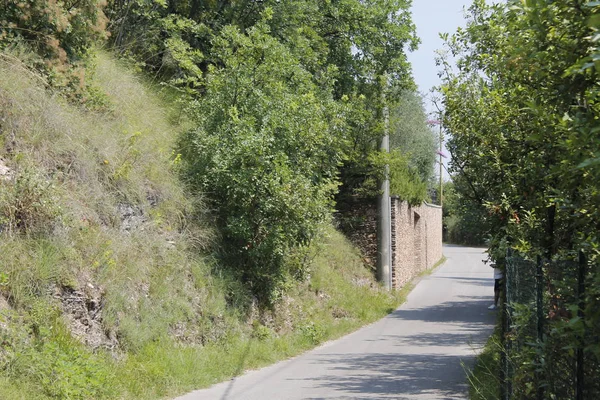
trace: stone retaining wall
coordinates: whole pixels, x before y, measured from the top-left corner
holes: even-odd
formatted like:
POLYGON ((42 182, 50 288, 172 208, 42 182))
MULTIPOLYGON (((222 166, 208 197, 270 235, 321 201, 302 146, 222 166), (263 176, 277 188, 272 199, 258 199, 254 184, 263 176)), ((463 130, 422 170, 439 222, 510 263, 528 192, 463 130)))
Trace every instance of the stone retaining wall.
POLYGON ((396 289, 402 288, 406 283, 427 269, 433 267, 442 257, 442 207, 424 203, 419 206, 412 206, 396 197, 391 197, 392 228, 392 287, 396 289))

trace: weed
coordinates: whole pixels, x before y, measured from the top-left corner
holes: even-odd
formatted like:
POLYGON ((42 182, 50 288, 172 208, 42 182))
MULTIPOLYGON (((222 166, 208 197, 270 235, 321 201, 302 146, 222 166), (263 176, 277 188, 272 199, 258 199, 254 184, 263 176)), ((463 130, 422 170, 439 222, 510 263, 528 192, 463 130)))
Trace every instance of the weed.
POLYGON ((253 325, 253 329, 252 336, 257 339, 263 341, 273 337, 273 331, 269 328, 255 321, 253 325))
POLYGON ((56 191, 52 181, 42 178, 41 174, 32 167, 26 166, 17 170, 16 174, 8 179, 1 179, 0 184, 0 230, 10 234, 21 232, 28 233, 35 233, 47 231, 60 212, 56 197, 56 191))
POLYGON ((311 321, 307 324, 300 327, 299 330, 304 337, 312 344, 316 345, 320 343, 323 339, 325 335, 323 328, 317 324, 311 321))

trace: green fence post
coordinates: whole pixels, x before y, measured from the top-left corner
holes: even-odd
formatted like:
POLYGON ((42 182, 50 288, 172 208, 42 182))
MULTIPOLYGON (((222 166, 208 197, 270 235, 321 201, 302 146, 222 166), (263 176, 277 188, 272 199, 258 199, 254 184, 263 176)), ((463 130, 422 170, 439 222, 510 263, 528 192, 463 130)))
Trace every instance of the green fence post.
MULTIPOLYGON (((537 256, 535 281, 536 289, 536 307, 537 329, 537 337, 538 345, 541 345, 543 340, 544 317, 543 302, 543 275, 542 260, 540 256, 537 256)), ((542 384, 542 378, 543 374, 539 367, 536 373, 537 396, 537 400, 544 400, 544 388, 542 384)), ((540 368, 542 364, 542 357, 541 353, 538 360, 540 368)))
POLYGON ((512 249, 508 248, 506 252, 506 256, 504 268, 504 275, 502 291, 504 296, 504 300, 502 303, 502 334, 501 338, 502 342, 502 351, 501 355, 502 361, 501 397, 503 400, 510 400, 512 396, 512 377, 510 363, 510 354, 511 342, 506 337, 510 329, 511 319, 509 304, 508 305, 510 297, 508 292, 512 289, 512 283, 513 277, 511 273, 512 271, 509 263, 512 263, 512 249))
POLYGON ((578 276, 578 316, 584 325, 584 329, 580 336, 578 343, 576 357, 576 400, 584 400, 584 357, 585 335, 585 321, 584 317, 585 297, 585 274, 587 261, 583 251, 579 251, 578 276))

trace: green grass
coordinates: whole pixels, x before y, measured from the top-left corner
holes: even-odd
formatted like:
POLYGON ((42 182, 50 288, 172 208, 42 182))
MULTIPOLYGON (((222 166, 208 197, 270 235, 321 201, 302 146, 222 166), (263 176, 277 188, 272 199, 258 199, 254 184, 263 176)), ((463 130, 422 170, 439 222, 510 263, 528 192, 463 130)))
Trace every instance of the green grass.
POLYGON ((447 259, 443 254, 441 258, 441 259, 436 262, 431 268, 427 269, 420 274, 421 277, 431 275, 436 269, 447 261, 447 259))
MULTIPOLYGON (((14 398, 105 398, 144 399, 170 397, 224 380, 242 373, 298 354, 328 340, 337 338, 384 316, 404 299, 407 291, 391 293, 381 289, 361 262, 359 256, 344 237, 333 229, 329 229, 325 241, 314 249, 316 254, 312 266, 312 279, 299 286, 292 287, 289 294, 271 311, 267 310, 251 324, 246 320, 235 318, 224 304, 212 304, 216 312, 229 313, 229 321, 224 322, 226 331, 222 336, 206 345, 183 345, 160 331, 166 325, 160 318, 173 318, 169 309, 161 311, 158 305, 151 311, 141 309, 129 317, 139 319, 130 328, 140 330, 135 335, 137 342, 131 343, 127 337, 129 327, 123 327, 123 339, 129 351, 122 360, 114 360, 101 352, 95 356, 77 343, 70 340, 63 330, 55 331, 55 322, 38 322, 42 334, 34 347, 29 346, 28 339, 21 335, 22 343, 16 343, 18 360, 10 362, 1 379, 11 378, 11 384, 3 390, 14 398), (36 378, 41 376, 53 376, 53 385, 36 378), (106 384, 113 391, 106 393, 101 390, 106 384), (80 384, 91 377, 89 385, 80 384), (91 396, 84 395, 95 388, 91 396), (150 316, 144 317, 144 312, 151 312, 150 316)), ((47 315, 51 305, 42 303, 42 311, 36 314, 47 315)), ((26 321, 22 329, 33 325, 31 321, 26 321)))
POLYGON ((500 389, 499 375, 500 373, 500 354, 501 350, 499 329, 497 328, 492 336, 488 340, 482 352, 478 355, 475 366, 472 372, 468 371, 469 389, 470 400, 494 400, 499 399, 500 389))
POLYGON ((323 243, 316 246, 310 281, 292 288, 272 311, 263 310, 262 321, 255 320, 250 332, 233 332, 218 341, 203 347, 183 347, 175 345, 171 342, 151 343, 120 367, 119 380, 129 398, 151 398, 172 396, 223 381, 251 369, 255 369, 299 354, 325 341, 338 338, 384 316, 399 305, 406 298, 407 290, 391 293, 382 289, 374 281, 370 273, 363 265, 357 252, 341 234, 330 228, 323 243))
POLYGON ((69 103, 45 87, 14 55, 0 57, 0 117, 2 124, 0 155, 14 174, 10 181, 0 180, 0 225, 13 227, 0 232, 0 399, 151 399, 171 397, 301 353, 329 339, 337 338, 386 315, 402 302, 409 289, 390 293, 380 288, 352 245, 336 230, 326 226, 323 239, 311 249, 312 260, 305 281, 289 280, 278 301, 270 309, 258 308, 246 289, 206 252, 215 237, 210 222, 202 217, 201 199, 189 197, 177 177, 177 165, 171 151, 179 133, 189 127, 174 102, 174 95, 136 75, 105 52, 98 52, 90 83, 102 109, 91 110, 69 103), (128 231, 123 224, 123 208, 134 210, 135 223, 128 231))

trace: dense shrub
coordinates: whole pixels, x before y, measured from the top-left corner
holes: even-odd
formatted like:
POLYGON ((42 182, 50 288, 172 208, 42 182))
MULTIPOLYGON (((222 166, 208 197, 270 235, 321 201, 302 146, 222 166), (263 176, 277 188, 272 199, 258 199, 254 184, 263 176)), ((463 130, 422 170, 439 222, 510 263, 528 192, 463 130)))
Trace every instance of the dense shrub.
POLYGON ((332 203, 331 198, 337 186, 336 170, 342 158, 343 139, 338 128, 340 111, 324 91, 320 90, 290 52, 268 33, 266 26, 262 24, 252 28, 246 36, 234 27, 226 28, 216 42, 215 51, 225 66, 211 68, 207 80, 205 97, 192 108, 200 126, 183 137, 180 145, 186 179, 194 190, 205 192, 215 208, 224 236, 225 253, 241 268, 242 276, 257 295, 267 299, 284 277, 284 259, 289 250, 308 244, 316 234, 319 223, 327 219, 332 203))
POLYGON ((446 182, 443 189, 444 193, 443 226, 444 240, 451 243, 469 245, 484 245, 489 236, 490 230, 490 217, 487 209, 483 206, 476 203, 461 193, 456 191, 453 182, 446 182))
MULTIPOLYGON (((600 169, 598 123, 600 115, 597 43, 600 39, 600 3, 596 1, 512 1, 490 5, 482 0, 476 0, 469 11, 467 25, 448 40, 451 53, 456 56, 459 68, 453 71, 445 62, 443 94, 444 125, 453 135, 446 145, 452 155, 451 167, 457 191, 472 204, 486 208, 491 235, 489 257, 500 265, 507 244, 528 260, 544 260, 544 267, 527 279, 537 281, 538 299, 531 304, 546 302, 541 291, 553 301, 550 311, 539 308, 537 335, 520 340, 524 346, 513 346, 512 357, 520 366, 515 372, 512 398, 597 398, 598 387, 593 379, 578 380, 578 388, 562 379, 570 373, 572 360, 562 363, 557 353, 579 351, 578 371, 592 377, 600 374, 600 347, 597 340, 587 341, 588 332, 596 332, 600 324, 598 305, 600 243, 598 232, 600 225, 600 169), (552 333, 545 333, 540 327, 546 323, 552 333), (574 265, 572 276, 567 275, 569 264, 574 265), (559 260, 559 267, 553 271, 552 265, 559 260), (564 391, 570 385, 571 395, 564 391)), ((507 295, 515 288, 524 293, 533 292, 533 285, 526 287, 526 279, 515 274, 528 272, 521 264, 512 264, 512 273, 507 264, 507 295)), ((510 327, 520 335, 531 321, 526 314, 531 308, 528 301, 514 313, 524 313, 510 321, 510 327)), ((509 304, 519 302, 508 298, 509 304)))

